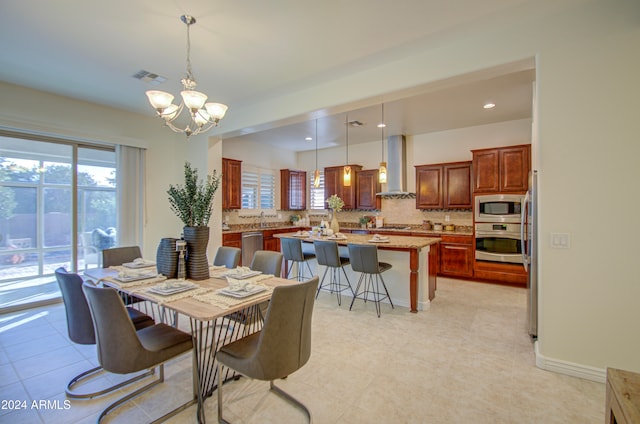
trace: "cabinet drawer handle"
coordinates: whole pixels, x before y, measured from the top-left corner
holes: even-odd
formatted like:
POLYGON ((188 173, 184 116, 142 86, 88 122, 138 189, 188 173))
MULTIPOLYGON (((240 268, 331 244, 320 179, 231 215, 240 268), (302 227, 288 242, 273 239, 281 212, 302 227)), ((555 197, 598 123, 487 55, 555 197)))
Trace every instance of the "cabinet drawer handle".
POLYGON ((448 246, 444 245, 446 246, 442 246, 446 249, 465 250, 467 249, 467 247, 448 246))

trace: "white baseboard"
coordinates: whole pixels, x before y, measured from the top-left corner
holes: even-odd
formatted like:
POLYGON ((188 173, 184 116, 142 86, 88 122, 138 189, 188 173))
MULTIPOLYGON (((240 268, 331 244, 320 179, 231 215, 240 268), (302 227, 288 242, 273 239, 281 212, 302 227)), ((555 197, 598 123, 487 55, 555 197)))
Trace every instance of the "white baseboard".
POLYGON ((538 347, 538 342, 535 342, 534 348, 536 359, 536 366, 541 369, 562 374, 568 375, 593 381, 602 383, 606 383, 606 369, 602 369, 583 365, 557 359, 546 357, 539 352, 538 347))

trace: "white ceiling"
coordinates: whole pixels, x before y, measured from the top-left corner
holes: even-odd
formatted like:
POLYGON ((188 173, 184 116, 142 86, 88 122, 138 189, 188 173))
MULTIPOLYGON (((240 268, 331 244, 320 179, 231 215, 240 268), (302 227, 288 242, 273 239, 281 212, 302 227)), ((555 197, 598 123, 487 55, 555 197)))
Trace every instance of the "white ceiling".
MULTIPOLYGON (((327 0, 320 2, 285 0, 255 1, 219 0, 111 0, 107 2, 76 0, 20 0, 0 3, 0 80, 133 112, 153 115, 143 92, 153 87, 132 77, 137 71, 146 70, 166 77, 167 81, 156 88, 177 94, 186 69, 186 27, 178 18, 183 14, 193 15, 198 21, 191 29, 191 58, 198 89, 210 95, 210 100, 229 104, 229 114, 242 112, 243 107, 256 99, 294 90, 409 54, 415 46, 436 42, 438 38, 472 24, 488 23, 493 15, 505 13, 536 0, 399 0, 327 0)), ((385 101, 386 134, 415 134, 531 117, 531 81, 536 78, 531 65, 528 70, 446 84, 440 87, 389 94, 385 101), (498 107, 488 111, 481 108, 485 101, 493 101, 498 107)), ((251 134, 222 134, 266 142, 297 151, 315 148, 315 144, 303 141, 305 136, 315 136, 314 120, 270 129, 251 134)), ((367 125, 349 130, 349 143, 379 140, 381 135, 376 125, 381 118, 381 106, 377 105, 348 111, 348 119, 362 121, 367 125)), ((345 143, 345 113, 319 119, 319 147, 345 143)))

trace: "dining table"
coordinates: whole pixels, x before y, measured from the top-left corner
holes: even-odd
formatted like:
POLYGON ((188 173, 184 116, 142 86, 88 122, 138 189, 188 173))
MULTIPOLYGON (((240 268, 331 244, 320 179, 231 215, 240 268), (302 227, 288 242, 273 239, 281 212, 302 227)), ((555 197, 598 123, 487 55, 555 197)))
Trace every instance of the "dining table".
POLYGON ((204 401, 214 393, 220 381, 225 382, 240 376, 227 368, 224 376, 217 376, 216 352, 224 345, 258 331, 262 328, 263 319, 261 306, 271 298, 273 290, 277 286, 297 283, 291 280, 241 269, 229 269, 222 267, 210 267, 210 278, 202 280, 170 280, 150 270, 146 275, 138 269, 139 275, 148 278, 135 278, 136 274, 120 266, 107 268, 92 268, 84 271, 85 279, 93 283, 115 288, 126 298, 135 299, 131 304, 147 313, 149 306, 155 319, 176 326, 180 315, 188 317, 194 345, 193 356, 194 399, 192 404, 197 404, 197 419, 199 423, 206 423, 204 401), (246 294, 230 290, 228 279, 230 275, 233 282, 247 283, 252 289, 246 294))

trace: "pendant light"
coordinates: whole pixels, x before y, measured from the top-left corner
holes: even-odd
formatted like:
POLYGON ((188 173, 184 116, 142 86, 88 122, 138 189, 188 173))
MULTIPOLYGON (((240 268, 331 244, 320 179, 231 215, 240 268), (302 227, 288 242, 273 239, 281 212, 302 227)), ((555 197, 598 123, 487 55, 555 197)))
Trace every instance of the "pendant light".
POLYGON ((384 102, 381 107, 382 111, 382 119, 378 127, 381 128, 381 136, 382 156, 382 160, 379 166, 379 183, 383 184, 387 183, 387 165, 384 159, 384 129, 386 126, 384 119, 384 102))
POLYGON ((320 172, 318 168, 318 122, 316 118, 315 125, 315 162, 316 160, 314 173, 313 184, 314 188, 319 188, 320 184, 320 172))
POLYGON ((348 115, 347 113, 345 122, 346 132, 346 164, 344 168, 343 179, 343 186, 348 187, 352 186, 351 185, 351 167, 349 166, 348 153, 349 144, 348 141, 348 133, 349 133, 348 129, 349 125, 348 120, 348 115))

